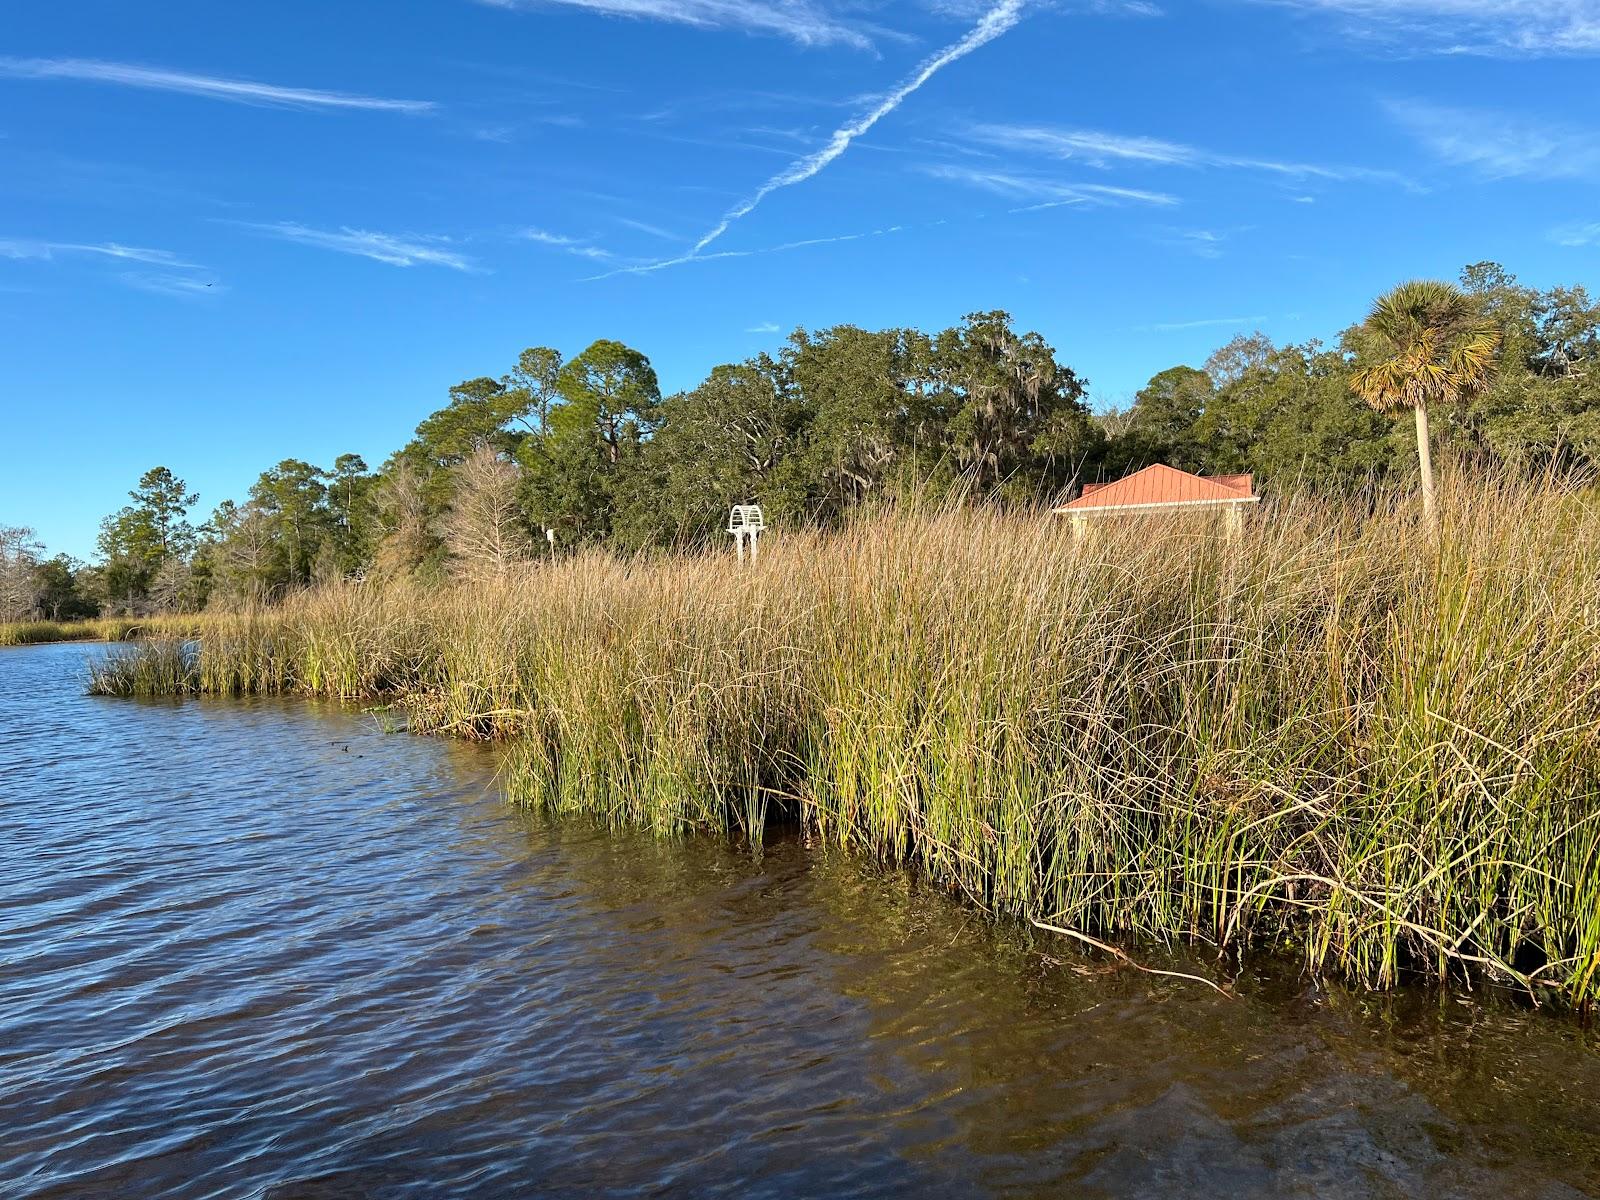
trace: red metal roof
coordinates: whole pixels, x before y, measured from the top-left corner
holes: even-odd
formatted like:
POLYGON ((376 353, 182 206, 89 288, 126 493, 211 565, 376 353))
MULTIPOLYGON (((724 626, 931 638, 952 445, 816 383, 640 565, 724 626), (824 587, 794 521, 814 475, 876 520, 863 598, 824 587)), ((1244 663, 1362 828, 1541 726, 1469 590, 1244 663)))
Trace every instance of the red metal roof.
POLYGON ((1252 475, 1202 477, 1161 464, 1155 464, 1115 482, 1104 484, 1085 484, 1079 498, 1054 510, 1060 512, 1124 507, 1237 502, 1254 500, 1252 475))

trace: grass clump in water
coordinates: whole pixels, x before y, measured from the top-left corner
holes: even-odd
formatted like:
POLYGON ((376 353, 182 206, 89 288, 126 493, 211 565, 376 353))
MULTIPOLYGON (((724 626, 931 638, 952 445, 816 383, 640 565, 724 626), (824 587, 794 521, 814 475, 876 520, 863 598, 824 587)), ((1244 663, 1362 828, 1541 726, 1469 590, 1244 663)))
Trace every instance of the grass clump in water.
POLYGON ((986 911, 1113 937, 1207 941, 1231 953, 1265 943, 1298 945, 1310 967, 1378 987, 1409 977, 1501 982, 1582 1005, 1600 997, 1600 512, 1591 496, 1562 488, 1459 478, 1444 489, 1435 533, 1403 503, 1278 502, 1232 544, 1212 524, 1171 517, 1103 524, 1086 540, 1037 513, 893 511, 834 534, 780 534, 744 569, 728 556, 626 560, 590 553, 472 587, 348 584, 208 628, 192 668, 152 667, 149 680, 210 692, 283 692, 401 702, 416 728, 511 741, 509 788, 519 802, 667 833, 742 831, 758 839, 767 820, 796 822, 832 844, 918 869, 986 911))
POLYGON ((195 694, 200 692, 199 645, 192 641, 168 638, 145 641, 136 646, 116 648, 90 667, 90 691, 93 695, 131 697, 168 697, 195 694))

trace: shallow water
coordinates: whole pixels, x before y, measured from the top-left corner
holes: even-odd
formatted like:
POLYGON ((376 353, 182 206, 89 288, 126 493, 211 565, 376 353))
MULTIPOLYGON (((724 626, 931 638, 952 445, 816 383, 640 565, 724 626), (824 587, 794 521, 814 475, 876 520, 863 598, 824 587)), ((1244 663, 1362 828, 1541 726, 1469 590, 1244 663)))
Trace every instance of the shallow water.
POLYGON ((1121 969, 977 920, 958 904, 895 875, 783 840, 758 858, 710 840, 668 844, 515 813, 496 797, 491 751, 382 732, 370 717, 325 706, 269 701, 130 702, 83 696, 84 661, 100 648, 53 646, 0 650, 0 1195, 165 1197, 826 1196, 1600 1196, 1600 1042, 1569 1019, 1425 992, 1378 998, 1315 986, 1281 964, 1239 980, 1239 999, 1121 969))

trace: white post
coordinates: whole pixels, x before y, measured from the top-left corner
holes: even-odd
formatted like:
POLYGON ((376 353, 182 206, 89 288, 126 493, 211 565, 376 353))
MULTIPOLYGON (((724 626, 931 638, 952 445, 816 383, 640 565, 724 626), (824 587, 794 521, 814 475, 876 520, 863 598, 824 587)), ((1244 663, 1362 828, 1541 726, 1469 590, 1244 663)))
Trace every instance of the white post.
POLYGON ((1238 504, 1230 504, 1225 512, 1225 539, 1230 542, 1237 540, 1243 531, 1243 506, 1238 504))

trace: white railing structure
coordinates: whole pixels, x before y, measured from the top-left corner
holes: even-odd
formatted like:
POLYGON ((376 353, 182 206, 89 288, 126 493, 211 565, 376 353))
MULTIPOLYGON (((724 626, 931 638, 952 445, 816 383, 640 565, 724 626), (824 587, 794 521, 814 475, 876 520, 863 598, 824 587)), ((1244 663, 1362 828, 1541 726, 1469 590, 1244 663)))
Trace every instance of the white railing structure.
POLYGON ((745 540, 748 540, 751 562, 756 561, 758 536, 766 529, 762 509, 757 505, 736 505, 731 508, 728 531, 734 536, 737 556, 741 563, 744 559, 745 540))

